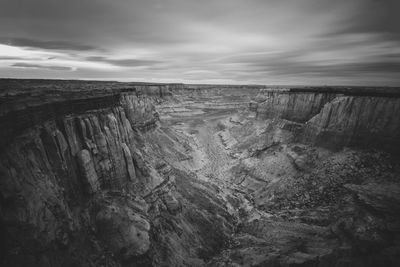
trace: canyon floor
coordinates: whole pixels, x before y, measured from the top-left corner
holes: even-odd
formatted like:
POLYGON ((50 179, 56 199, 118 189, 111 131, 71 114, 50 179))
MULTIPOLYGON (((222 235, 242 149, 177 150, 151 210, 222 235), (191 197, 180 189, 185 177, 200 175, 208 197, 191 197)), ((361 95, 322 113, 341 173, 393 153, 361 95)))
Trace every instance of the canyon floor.
POLYGON ((400 188, 397 183, 400 172, 399 164, 388 154, 373 150, 361 150, 347 149, 337 152, 296 143, 293 133, 287 130, 293 123, 289 121, 279 120, 257 121, 254 114, 246 110, 228 109, 206 110, 197 115, 177 114, 163 120, 163 127, 168 127, 181 136, 181 141, 188 145, 185 154, 189 157, 177 164, 171 163, 186 172, 193 173, 196 178, 213 186, 227 211, 234 219, 233 229, 229 233, 228 242, 212 253, 212 257, 205 262, 210 266, 395 266, 400 260, 399 256, 398 237, 391 236, 387 223, 397 225, 399 221, 396 212, 392 210, 391 215, 382 213, 373 201, 400 201, 400 188), (383 200, 390 195, 397 199, 383 200))
MULTIPOLYGON (((9 86, 0 96, 3 104, 0 124, 8 128, 2 134, 0 165, 0 234, 4 242, 1 247, 0 262, 3 266, 247 266, 398 266, 400 261, 400 165, 395 142, 391 151, 372 145, 333 147, 306 142, 301 137, 307 124, 327 117, 333 120, 336 112, 346 119, 340 105, 352 104, 348 112, 354 112, 359 96, 354 101, 347 96, 315 96, 314 88, 309 95, 302 94, 290 100, 287 93, 260 98, 259 88, 198 87, 186 89, 181 86, 143 85, 88 83, 95 90, 82 97, 81 82, 68 83, 67 95, 65 82, 22 81, 8 81, 9 86), (285 104, 293 120, 280 117, 285 104), (271 98, 280 97, 277 105, 271 104, 271 98), (306 113, 308 122, 299 122, 306 113), (329 116, 320 115, 328 109, 329 116), (259 108, 252 107, 257 99, 259 108), (16 85, 23 87, 16 91, 16 85)), ((378 115, 373 117, 388 129, 395 129, 389 120, 378 115)), ((329 134, 324 137, 336 145, 342 136, 329 134)), ((374 95, 361 103, 378 103, 374 95)), ((391 102, 386 97, 381 100, 387 108, 391 102)), ((352 128, 352 137, 361 140, 352 128)), ((380 132, 375 123, 373 132, 380 132)), ((392 101, 399 107, 398 98, 392 101)), ((398 109, 388 110, 395 115, 398 109)))

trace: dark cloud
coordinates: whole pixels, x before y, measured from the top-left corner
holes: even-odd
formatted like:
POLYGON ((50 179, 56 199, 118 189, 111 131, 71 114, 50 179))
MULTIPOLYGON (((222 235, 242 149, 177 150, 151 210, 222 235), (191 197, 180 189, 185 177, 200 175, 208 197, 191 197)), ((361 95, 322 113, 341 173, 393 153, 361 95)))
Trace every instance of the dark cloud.
POLYGON ((372 74, 398 74, 400 71, 400 62, 391 62, 393 63, 386 62, 356 63, 333 64, 327 65, 319 65, 311 63, 304 63, 287 61, 272 66, 268 65, 259 65, 250 67, 253 71, 258 72, 270 73, 276 75, 288 75, 308 77, 312 76, 323 77, 329 73, 329 76, 336 77, 344 77, 365 78, 372 74))
POLYGON ((23 38, 0 38, 0 43, 1 43, 13 46, 22 47, 27 47, 43 49, 48 50, 71 50, 82 51, 97 50, 98 48, 94 46, 89 45, 85 45, 66 41, 57 41, 39 40, 23 38))
POLYGON ((73 68, 63 66, 59 66, 43 65, 38 64, 20 63, 15 63, 11 65, 12 67, 25 68, 43 69, 47 70, 62 71, 71 71, 72 69, 73 68))
POLYGON ((0 56, 0 60, 21 60, 24 59, 20 57, 6 56, 0 56))

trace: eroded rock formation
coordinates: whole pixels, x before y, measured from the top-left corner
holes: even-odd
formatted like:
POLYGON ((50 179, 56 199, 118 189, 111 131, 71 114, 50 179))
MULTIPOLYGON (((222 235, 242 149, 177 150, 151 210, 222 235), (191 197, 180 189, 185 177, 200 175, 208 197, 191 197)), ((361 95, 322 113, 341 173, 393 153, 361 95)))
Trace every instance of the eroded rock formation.
POLYGON ((314 88, 295 88, 293 89, 262 89, 256 99, 259 104, 253 104, 259 119, 271 119, 280 118, 301 123, 305 123, 303 136, 299 137, 300 141, 326 147, 335 150, 339 150, 346 146, 373 146, 385 149, 398 154, 400 145, 400 124, 399 117, 393 114, 400 114, 400 104, 398 92, 391 90, 367 89, 363 90, 359 88, 354 90, 333 88, 329 90, 323 87, 320 91, 314 88))
POLYGON ((393 114, 400 114, 400 103, 399 98, 381 97, 371 97, 361 96, 357 97, 345 96, 339 96, 324 106, 317 115, 316 115, 306 122, 305 140, 309 140, 318 145, 323 145, 335 149, 341 148, 345 146, 358 146, 362 147, 367 145, 382 148, 395 153, 399 153, 400 143, 400 117, 393 114))

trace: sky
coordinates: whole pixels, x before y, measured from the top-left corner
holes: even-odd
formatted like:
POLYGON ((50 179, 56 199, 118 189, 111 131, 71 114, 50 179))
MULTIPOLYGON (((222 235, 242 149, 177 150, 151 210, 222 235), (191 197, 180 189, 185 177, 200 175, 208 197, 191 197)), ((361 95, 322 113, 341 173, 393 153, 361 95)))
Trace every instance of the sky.
POLYGON ((241 84, 324 85, 379 85, 400 86, 400 0, 394 0, 111 0, 0 0, 0 78, 47 78, 163 82, 241 84))

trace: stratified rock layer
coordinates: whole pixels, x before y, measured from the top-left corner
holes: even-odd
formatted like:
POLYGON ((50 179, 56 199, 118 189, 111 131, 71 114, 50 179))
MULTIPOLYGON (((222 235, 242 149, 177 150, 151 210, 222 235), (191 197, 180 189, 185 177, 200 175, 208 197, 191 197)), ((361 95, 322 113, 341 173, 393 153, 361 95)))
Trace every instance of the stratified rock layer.
POLYGON ((367 146, 382 148, 394 153, 400 153, 400 93, 392 90, 388 92, 384 90, 362 90, 358 89, 353 92, 349 90, 340 90, 334 89, 330 90, 302 89, 266 89, 261 91, 256 99, 259 103, 254 106, 258 118, 262 120, 279 118, 301 123, 305 123, 304 134, 297 140, 325 147, 335 150, 339 150, 345 146, 356 146, 360 147, 367 146))
POLYGON ((267 119, 280 118, 303 123, 305 122, 318 113, 324 105, 335 97, 335 93, 303 92, 291 92, 288 90, 274 90, 264 89, 266 90, 261 90, 256 99, 259 104, 257 107, 257 116, 261 119, 267 119))
POLYGON ((361 96, 357 97, 340 96, 325 105, 318 114, 311 118, 306 124, 305 139, 313 143, 335 149, 345 146, 353 146, 364 147, 362 146, 376 147, 397 153, 399 152, 400 144, 400 98, 378 97, 365 97, 361 96))
MULTIPOLYGON (((90 215, 93 211, 91 202, 92 195, 114 190, 122 190, 140 196, 149 191, 157 181, 149 181, 150 177, 143 176, 143 172, 147 167, 134 148, 139 146, 134 139, 136 134, 132 124, 138 129, 155 127, 156 119, 149 103, 139 97, 131 96, 123 99, 120 106, 107 109, 95 110, 85 114, 63 116, 28 129, 10 144, 0 157, 1 183, 0 190, 3 201, 1 209, 2 221, 7 227, 6 233, 9 246, 24 249, 26 241, 38 242, 38 249, 60 242, 67 246, 72 234, 85 230, 90 221, 90 215), (27 226, 31 229, 23 237, 15 236, 13 230, 18 231, 27 226), (134 112, 136 116, 127 116, 125 111, 134 112)), ((104 242, 109 244, 111 250, 116 253, 123 249, 125 257, 141 255, 149 249, 148 238, 149 224, 146 220, 125 212, 128 207, 119 205, 114 209, 112 204, 104 206, 95 217, 100 226, 104 242), (120 240, 114 234, 119 232, 122 239, 120 240), (115 209, 116 215, 109 215, 115 209)), ((26 250, 19 257, 21 266, 30 262, 26 250)))

